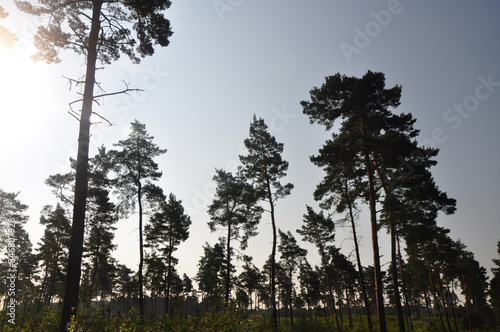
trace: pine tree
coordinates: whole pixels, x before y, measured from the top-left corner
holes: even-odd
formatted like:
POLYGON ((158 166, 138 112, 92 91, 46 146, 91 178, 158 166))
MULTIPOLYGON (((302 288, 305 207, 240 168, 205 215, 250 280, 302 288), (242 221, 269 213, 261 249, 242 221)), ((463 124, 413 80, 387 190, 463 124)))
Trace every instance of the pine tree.
POLYGON ((147 245, 160 252, 166 263, 165 301, 165 314, 169 314, 170 292, 174 265, 177 263, 177 259, 173 256, 173 252, 176 251, 181 242, 186 241, 189 236, 189 228, 191 224, 191 218, 185 214, 182 201, 178 200, 174 194, 170 194, 167 202, 163 202, 160 212, 155 213, 150 219, 150 224, 147 225, 145 230, 147 245))
POLYGON ((208 224, 211 231, 215 231, 219 227, 223 227, 227 228, 226 240, 227 268, 225 280, 225 305, 229 306, 229 301, 231 286, 231 276, 230 272, 231 260, 231 240, 240 240, 240 247, 245 250, 249 238, 256 235, 256 228, 261 216, 262 208, 256 205, 258 201, 258 197, 255 193, 252 186, 246 183, 244 179, 239 175, 235 176, 222 170, 216 170, 216 174, 213 178, 217 185, 214 199, 208 210, 211 220, 208 224), (239 234, 242 230, 242 235, 239 234))
POLYGON ((0 274, 6 276, 10 276, 14 275, 15 279, 9 278, 9 282, 1 284, 1 294, 5 295, 4 304, 7 304, 7 298, 15 294, 15 298, 18 304, 22 303, 25 309, 27 308, 35 295, 34 288, 34 276, 37 263, 29 236, 24 227, 28 219, 25 212, 29 206, 21 203, 17 198, 20 193, 8 193, 0 189, 0 241, 2 251, 5 255, 0 264, 0 274), (12 281, 14 281, 14 289, 11 288, 12 281))
MULTIPOLYGON (((311 124, 316 122, 325 126, 327 130, 331 129, 337 120, 343 120, 338 134, 333 134, 333 138, 323 149, 323 153, 333 153, 335 157, 327 159, 323 156, 323 162, 333 163, 338 170, 340 164, 345 166, 339 169, 351 180, 357 179, 357 183, 367 183, 365 195, 369 200, 372 235, 372 242, 377 293, 377 313, 380 332, 386 331, 385 314, 378 239, 379 218, 377 214, 377 205, 382 194, 387 202, 402 201, 399 191, 413 191, 415 184, 424 181, 430 182, 428 168, 436 163, 432 158, 437 155, 437 149, 419 147, 415 139, 419 132, 413 126, 415 122, 411 114, 393 114, 390 109, 400 106, 401 86, 397 85, 389 89, 385 88, 385 74, 368 71, 362 78, 337 75, 326 77, 326 82, 319 88, 315 87, 310 91, 311 101, 301 101, 304 113, 310 117, 311 124), (364 175, 360 174, 359 170, 364 170, 364 175), (383 193, 378 191, 383 188, 383 193)), ((392 279, 399 329, 405 331, 399 291, 396 248, 397 226, 390 204, 384 204, 384 218, 388 225, 391 236, 392 279)), ((449 205, 454 205, 454 201, 444 197, 449 205)), ((443 194, 439 194, 439 204, 443 203, 443 194)), ((446 207, 447 213, 452 210, 446 207)))
POLYGON ((253 304, 257 305, 259 301, 256 298, 254 302, 254 300, 257 296, 258 291, 262 282, 262 276, 261 272, 252 262, 253 258, 249 256, 244 255, 243 260, 245 262, 242 268, 243 269, 238 278, 238 283, 240 287, 244 289, 248 295, 250 302, 250 310, 253 310, 252 306, 253 304))
POLYGON ((366 196, 366 183, 363 179, 364 172, 361 161, 353 151, 346 150, 342 147, 347 143, 342 141, 342 136, 333 134, 333 139, 326 142, 322 149, 319 150, 319 155, 311 157, 311 161, 317 166, 323 168, 326 173, 322 181, 318 184, 314 193, 314 199, 320 201, 320 207, 324 209, 330 209, 334 206, 337 213, 343 213, 346 215, 344 221, 348 221, 351 225, 362 297, 364 304, 368 325, 369 332, 373 330, 373 326, 370 307, 367 297, 359 248, 356 224, 356 217, 358 210, 356 202, 357 200, 366 196))
POLYGON ((171 6, 169 0, 150 1, 146 0, 126 0, 121 2, 100 0, 67 1, 51 0, 39 0, 39 6, 33 6, 31 2, 15 0, 19 9, 30 14, 50 18, 44 26, 40 26, 35 36, 35 45, 39 51, 33 58, 50 63, 60 62, 59 54, 60 50, 69 50, 86 57, 86 71, 84 81, 72 80, 78 85, 83 85, 83 92, 81 100, 81 113, 76 112, 80 125, 78 139, 78 153, 76 163, 76 171, 75 192, 70 253, 68 258, 67 281, 60 327, 60 331, 65 331, 72 312, 76 313, 79 299, 79 286, 80 280, 86 205, 88 186, 87 181, 91 117, 93 113, 92 106, 97 97, 94 93, 96 82, 96 70, 98 63, 108 64, 119 59, 122 53, 137 63, 141 60, 138 56, 145 57, 154 53, 154 45, 167 46, 172 33, 169 22, 162 13, 171 6))
POLYGON ((288 299, 291 322, 292 326, 294 324, 293 317, 293 293, 294 285, 293 281, 294 277, 294 273, 298 267, 305 258, 307 254, 307 250, 300 247, 291 232, 284 232, 279 229, 280 243, 277 249, 280 251, 281 255, 282 264, 287 274, 290 281, 290 287, 287 292, 289 299, 288 299))
POLYGON ((316 213, 311 206, 306 206, 307 210, 307 214, 304 214, 303 221, 304 223, 301 228, 296 231, 303 237, 303 240, 314 244, 317 248, 321 258, 323 272, 326 282, 327 289, 330 300, 332 304, 336 325, 338 330, 341 331, 341 327, 337 313, 334 295, 333 292, 333 282, 329 273, 328 264, 328 245, 333 242, 335 238, 335 225, 330 216, 325 217, 323 211, 316 213))
POLYGON ((244 140, 244 144, 249 153, 245 156, 241 155, 239 157, 243 165, 242 173, 247 179, 251 181, 263 201, 265 201, 269 204, 273 237, 270 267, 271 271, 270 290, 270 297, 272 309, 272 317, 274 325, 277 329, 276 294, 275 267, 276 261, 277 231, 275 213, 275 206, 277 201, 289 195, 294 186, 290 183, 283 185, 280 181, 286 174, 289 163, 282 158, 283 148, 283 143, 278 143, 275 138, 269 132, 267 126, 262 118, 258 118, 254 115, 249 132, 249 138, 244 140))
POLYGON ((113 150, 109 152, 114 171, 116 174, 114 181, 115 188, 120 198, 121 203, 118 207, 122 213, 127 214, 138 209, 139 247, 139 253, 140 257, 138 271, 139 312, 142 318, 144 314, 143 274, 144 256, 143 219, 144 215, 145 203, 152 205, 156 205, 164 199, 162 191, 160 188, 154 185, 152 181, 156 181, 161 177, 162 173, 159 169, 158 165, 153 159, 165 153, 167 151, 159 148, 153 141, 154 137, 147 133, 145 125, 135 120, 131 125, 131 132, 128 138, 114 144, 122 150, 113 150))
MULTIPOLYGON (((211 245, 207 243, 203 246, 204 252, 198 263, 198 270, 195 279, 198 283, 198 288, 202 293, 202 305, 203 303, 206 311, 211 308, 218 309, 223 301, 222 295, 224 291, 223 283, 225 271, 227 271, 223 240, 211 246, 211 245)), ((235 266, 231 266, 231 270, 233 270, 235 266)))
POLYGON ((50 206, 45 206, 40 219, 40 223, 45 226, 44 233, 37 249, 37 256, 43 277, 41 287, 42 287, 39 302, 38 309, 40 309, 41 305, 46 306, 50 304, 55 295, 62 298, 63 290, 65 263, 68 254, 71 226, 65 210, 58 204, 54 209, 50 206))
POLYGON ((490 299, 493 309, 498 319, 500 319, 500 239, 497 244, 497 248, 498 258, 492 260, 496 267, 492 268, 491 271, 493 273, 493 277, 490 283, 490 290, 489 288, 490 299))

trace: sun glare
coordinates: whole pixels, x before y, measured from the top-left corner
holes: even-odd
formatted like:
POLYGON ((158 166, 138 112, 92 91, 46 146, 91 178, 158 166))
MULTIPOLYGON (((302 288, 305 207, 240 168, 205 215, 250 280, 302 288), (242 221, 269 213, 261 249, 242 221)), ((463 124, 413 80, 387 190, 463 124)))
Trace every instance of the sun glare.
POLYGON ((48 81, 47 66, 40 63, 35 63, 30 59, 28 54, 20 54, 20 51, 10 48, 0 47, 0 111, 2 122, 2 127, 0 130, 0 149, 3 155, 12 153, 23 147, 38 136, 42 128, 40 128, 46 121, 48 113, 50 83, 48 81))

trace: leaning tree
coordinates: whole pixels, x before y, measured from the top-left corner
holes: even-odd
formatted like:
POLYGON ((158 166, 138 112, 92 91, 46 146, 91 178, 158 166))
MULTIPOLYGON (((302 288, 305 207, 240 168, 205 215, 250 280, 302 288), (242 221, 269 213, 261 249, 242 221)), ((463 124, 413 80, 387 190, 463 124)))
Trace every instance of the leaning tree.
POLYGON ((142 319, 144 314, 143 291, 143 269, 144 259, 143 226, 143 217, 145 213, 146 205, 150 207, 155 206, 157 209, 165 199, 163 192, 154 182, 160 179, 162 175, 158 165, 153 159, 165 153, 167 149, 160 149, 153 141, 154 137, 148 134, 145 125, 136 120, 130 124, 132 131, 127 139, 120 141, 114 145, 118 147, 122 150, 113 150, 108 152, 113 164, 113 169, 116 175, 114 182, 117 194, 119 195, 121 203, 118 205, 118 209, 125 214, 135 211, 136 207, 138 212, 139 244, 139 261, 138 272, 139 294, 139 311, 142 319))
POLYGON ((83 88, 79 118, 80 127, 79 131, 72 232, 66 286, 60 330, 65 331, 73 310, 75 314, 78 305, 86 203, 88 184, 87 178, 92 105, 98 96, 93 93, 97 83, 95 75, 98 63, 108 64, 120 58, 121 54, 125 54, 137 64, 141 58, 153 54, 155 45, 167 46, 172 33, 169 20, 164 17, 164 12, 172 3, 168 0, 87 0, 73 1, 51 0, 39 0, 37 6, 28 1, 15 1, 19 9, 30 14, 47 18, 44 25, 40 26, 34 37, 35 45, 38 50, 34 58, 49 63, 60 62, 59 54, 61 50, 69 50, 86 57, 86 68, 85 79, 77 81, 83 88))
POLYGON ((273 239, 272 250, 270 260, 271 278, 270 282, 271 288, 271 302, 273 323, 277 328, 276 293, 276 274, 275 267, 276 263, 277 231, 275 216, 275 205, 278 200, 289 195, 294 185, 290 183, 283 185, 280 180, 285 176, 288 169, 288 162, 282 158, 283 148, 283 143, 277 142, 275 137, 271 135, 266 124, 262 118, 258 118, 254 115, 249 131, 249 138, 244 140, 244 145, 248 151, 248 155, 240 155, 239 158, 243 165, 242 169, 242 173, 247 179, 251 181, 263 201, 269 203, 269 210, 271 217, 273 239))
POLYGON ((260 220, 263 209, 257 205, 259 198, 250 184, 246 183, 244 178, 240 174, 234 175, 218 168, 213 178, 217 185, 213 201, 208 210, 211 219, 208 225, 212 232, 221 227, 225 228, 227 233, 226 243, 227 267, 225 279, 225 305, 229 306, 229 298, 231 287, 231 240, 240 240, 240 249, 246 249, 249 237, 256 235, 256 228, 260 220))

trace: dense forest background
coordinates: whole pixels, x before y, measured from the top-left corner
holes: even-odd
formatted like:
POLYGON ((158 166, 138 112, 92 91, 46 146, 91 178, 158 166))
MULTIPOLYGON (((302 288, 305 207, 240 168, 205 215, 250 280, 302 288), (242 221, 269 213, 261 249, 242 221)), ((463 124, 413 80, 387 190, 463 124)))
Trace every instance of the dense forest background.
MULTIPOLYGON (((500 241, 497 257, 490 257, 492 269, 488 271, 442 219, 451 220, 461 205, 435 175, 447 138, 481 107, 490 103, 499 84, 493 74, 480 73, 470 95, 443 113, 442 120, 454 130, 419 123, 402 100, 403 86, 380 71, 357 72, 354 76, 338 73, 304 86, 294 94, 295 111, 274 109, 266 121, 257 110, 244 114, 248 120, 253 116, 248 132, 232 125, 230 111, 219 128, 207 123, 193 136, 201 147, 208 139, 229 140, 237 147, 227 163, 212 162, 223 146, 218 143, 196 154, 189 140, 160 140, 149 134, 146 124, 136 119, 126 126, 124 118, 141 105, 146 90, 157 90, 168 75, 155 67, 136 88, 128 80, 108 91, 98 77, 107 72, 105 83, 114 80, 112 63, 122 64, 122 56, 135 65, 154 54, 158 46, 168 46, 173 36, 168 15, 170 1, 98 1, 60 2, 51 0, 38 3, 15 1, 18 10, 32 17, 35 59, 55 66, 62 62, 69 70, 71 54, 84 62, 85 74, 62 78, 70 88, 69 114, 78 122, 78 148, 68 153, 52 148, 46 155, 69 156, 67 165, 45 175, 45 185, 52 193, 32 201, 44 205, 40 213, 26 213, 32 202, 21 200, 22 192, 0 189, 1 244, 4 255, 0 265, 4 328, 24 330, 265 330, 489 330, 498 323, 500 241), (186 170, 203 163, 213 170, 209 182, 187 203, 178 184, 188 188, 198 175, 195 170, 183 181, 160 161, 172 149, 190 157, 176 163, 186 170), (107 102, 118 96, 136 96, 112 104, 113 113, 105 113, 107 102), (39 219, 40 238, 34 238, 27 225, 39 219), (122 129, 117 140, 102 139, 118 125, 122 129), (292 123, 309 122, 311 127, 294 134, 292 123), (134 241, 117 246, 124 229, 134 241), (286 129, 295 138, 282 144, 286 129), (316 172, 305 170, 303 163, 308 163, 316 172), (296 150, 306 153, 297 160, 296 150), (422 137, 420 129, 430 134, 422 137)), ((340 53, 348 64, 370 49, 369 44, 408 7, 406 3, 390 1, 386 7, 371 11, 364 30, 355 25, 353 41, 338 42, 340 53)), ((296 75, 297 59, 281 54, 267 65, 270 73, 286 82, 296 75)), ((7 24, 0 27, 2 45, 12 50, 25 41, 27 24, 20 32, 7 24)), ((242 2, 215 1, 212 9, 221 23, 242 8, 242 2)), ((188 123, 175 110, 166 122, 162 111, 145 122, 156 128, 160 122, 188 130, 188 123)), ((0 18, 8 20, 9 13, 0 6, 0 18)), ((40 184, 31 184, 32 191, 41 191, 40 184)), ((163 105, 163 97, 148 105, 163 105)), ((13 179, 2 180, 12 188, 13 179)), ((4 108, 14 107, 6 101, 4 108)))

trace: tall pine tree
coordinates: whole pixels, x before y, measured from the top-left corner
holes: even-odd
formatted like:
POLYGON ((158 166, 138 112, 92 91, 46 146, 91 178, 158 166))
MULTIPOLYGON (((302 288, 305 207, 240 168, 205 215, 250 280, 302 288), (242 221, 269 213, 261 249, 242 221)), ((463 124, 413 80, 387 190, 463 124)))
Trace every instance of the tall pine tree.
POLYGON ((109 151, 113 166, 113 169, 116 174, 114 181, 115 187, 121 202, 118 207, 125 215, 137 209, 138 214, 139 242, 139 255, 140 257, 138 271, 139 311, 142 318, 144 313, 143 273, 144 257, 143 219, 145 214, 146 203, 157 206, 163 199, 163 193, 161 189, 155 185, 152 181, 156 181, 161 177, 162 173, 159 169, 158 165, 153 159, 165 153, 167 151, 159 148, 153 141, 154 137, 149 135, 146 130, 146 126, 136 120, 131 123, 131 133, 127 139, 120 141, 114 145, 122 149, 109 151))
POLYGON ((78 306, 85 219, 85 213, 88 185, 87 181, 91 117, 93 113, 92 107, 96 97, 94 90, 96 83, 96 71, 98 63, 108 64, 119 59, 121 54, 125 54, 137 64, 140 60, 139 56, 143 57, 154 54, 154 45, 167 46, 172 33, 169 20, 164 17, 164 12, 172 3, 168 0, 160 0, 156 1, 140 0, 109 1, 103 0, 62 1, 56 0, 38 0, 39 5, 33 6, 32 2, 15 0, 18 8, 27 13, 48 18, 46 25, 40 26, 35 36, 35 46, 39 49, 34 58, 49 63, 60 62, 59 54, 60 50, 69 50, 86 57, 86 73, 83 82, 83 92, 81 100, 80 125, 78 137, 78 153, 76 163, 76 177, 70 252, 68 260, 67 279, 60 330, 65 331, 72 312, 76 312, 78 306))
POLYGON ((277 329, 276 289, 276 273, 275 269, 276 261, 277 231, 275 213, 275 207, 278 200, 288 196, 293 188, 293 184, 289 183, 284 185, 280 182, 281 178, 285 177, 288 169, 289 163, 282 158, 283 148, 283 143, 278 143, 275 138, 270 134, 267 126, 262 118, 258 118, 254 115, 249 132, 249 138, 244 140, 244 145, 248 151, 248 155, 240 155, 239 158, 243 165, 242 173, 247 179, 251 181, 263 201, 268 202, 270 211, 272 230, 272 250, 270 258, 270 263, 271 275, 270 286, 272 313, 273 323, 277 329))

